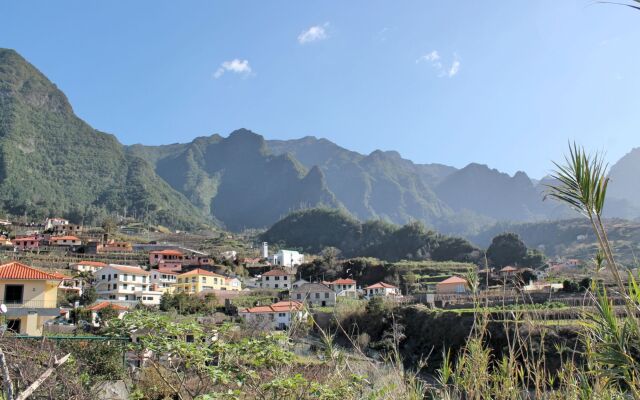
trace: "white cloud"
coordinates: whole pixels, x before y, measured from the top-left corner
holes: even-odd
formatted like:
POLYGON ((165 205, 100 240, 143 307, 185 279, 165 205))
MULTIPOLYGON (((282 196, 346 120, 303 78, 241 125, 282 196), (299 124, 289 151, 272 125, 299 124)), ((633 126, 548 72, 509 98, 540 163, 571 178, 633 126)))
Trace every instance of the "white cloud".
POLYGON ((450 78, 454 76, 459 72, 460 66, 460 61, 458 60, 454 60, 451 66, 448 71, 448 77, 450 77, 450 78))
POLYGON ((454 59, 450 65, 446 66, 443 62, 439 53, 435 50, 422 56, 417 59, 416 63, 424 62, 430 64, 438 73, 438 77, 447 77, 451 78, 458 74, 461 64, 457 56, 454 53, 454 59))
POLYGON ((239 74, 245 77, 250 75, 252 71, 248 60, 233 59, 233 60, 223 62, 219 68, 215 72, 213 76, 216 79, 220 78, 225 72, 229 72, 239 74))
POLYGON ((436 62, 441 59, 440 58, 439 53, 435 50, 434 50, 429 53, 422 56, 416 61, 418 62, 423 60, 425 61, 432 62, 436 62))
POLYGON ((325 29, 329 26, 328 22, 322 25, 316 25, 311 27, 304 31, 299 34, 297 39, 300 44, 304 44, 317 41, 323 40, 328 38, 328 35, 325 29))

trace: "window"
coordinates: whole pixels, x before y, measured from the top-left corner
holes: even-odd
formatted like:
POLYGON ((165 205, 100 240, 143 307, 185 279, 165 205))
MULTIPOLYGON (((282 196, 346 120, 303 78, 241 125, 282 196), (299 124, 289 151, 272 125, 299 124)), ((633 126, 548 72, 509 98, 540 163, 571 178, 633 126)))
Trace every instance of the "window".
POLYGON ((315 298, 318 299, 320 298, 320 293, 315 293, 315 298))
POLYGON ((277 288, 278 288, 278 284, 275 284, 274 287, 277 288))
POLYGON ((127 284, 123 284, 122 286, 124 290, 125 288, 125 291, 128 287, 128 285, 127 284))
POLYGON ((329 293, 327 292, 324 293, 324 298, 327 299, 329 298, 329 293))
POLYGON ((287 315, 284 313, 279 313, 278 316, 280 317, 284 317, 287 315))
POLYGON ((265 278, 266 281, 269 281, 269 277, 267 275, 265 278))
POLYGON ((301 295, 299 292, 296 297, 299 301, 301 299, 301 295))
POLYGON ((283 283, 283 287, 286 287, 284 288, 288 287, 288 285, 286 282, 284 285, 283 283))
POLYGON ((113 275, 114 279, 117 279, 118 275, 119 274, 115 274, 113 275))
POLYGON ((101 279, 104 280, 105 280, 105 275, 103 275, 105 274, 101 275, 101 279))
POLYGON ((285 276, 284 275, 283 280, 288 280, 288 278, 289 277, 285 276))
POLYGON ((9 304, 23 304, 23 299, 24 285, 5 285, 4 303, 9 304))
POLYGON ((276 275, 275 280, 278 281, 280 277, 278 275, 277 277, 276 275))
POLYGON ((202 277, 201 280, 202 278, 202 283, 206 283, 206 277, 202 277))

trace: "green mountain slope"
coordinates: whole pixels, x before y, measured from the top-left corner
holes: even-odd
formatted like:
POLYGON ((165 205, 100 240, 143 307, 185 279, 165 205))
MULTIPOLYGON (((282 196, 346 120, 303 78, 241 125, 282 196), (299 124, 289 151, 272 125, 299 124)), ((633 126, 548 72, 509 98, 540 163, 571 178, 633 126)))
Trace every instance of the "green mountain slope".
POLYGON ((182 193, 202 211, 210 214, 230 229, 237 230, 245 228, 268 227, 290 211, 321 205, 332 207, 341 207, 334 195, 327 189, 323 174, 318 168, 306 169, 289 155, 273 156, 267 151, 263 137, 245 129, 240 129, 223 138, 218 135, 199 138, 185 145, 177 145, 150 147, 138 145, 129 147, 129 154, 140 156, 154 163, 156 172, 174 188, 182 193))
POLYGON ((181 227, 194 227, 207 219, 181 195, 172 189, 154 173, 149 164, 141 158, 126 154, 123 147, 114 136, 96 131, 76 116, 64 94, 42 74, 13 50, 0 49, 0 207, 7 212, 38 217, 53 215, 70 215, 90 223, 97 223, 109 213, 135 215, 151 222, 181 227))
POLYGON ((437 164, 425 165, 417 165, 400 157, 397 152, 390 152, 375 151, 368 155, 363 155, 343 148, 325 139, 318 139, 314 137, 306 137, 301 139, 283 141, 273 140, 267 141, 267 145, 274 154, 291 154, 307 167, 318 166, 325 174, 328 187, 352 214, 363 220, 375 218, 383 219, 396 223, 406 223, 413 220, 420 220, 432 226, 439 226, 443 219, 453 217, 450 208, 438 199, 430 187, 454 171, 454 168, 437 164))
POLYGON ((260 237, 265 241, 299 249, 304 251, 319 254, 325 247, 334 247, 341 250, 344 257, 373 257, 388 261, 409 260, 425 260, 478 262, 482 255, 478 248, 461 238, 445 236, 428 230, 418 221, 401 226, 378 220, 361 222, 342 211, 320 208, 293 212, 275 224, 260 237))

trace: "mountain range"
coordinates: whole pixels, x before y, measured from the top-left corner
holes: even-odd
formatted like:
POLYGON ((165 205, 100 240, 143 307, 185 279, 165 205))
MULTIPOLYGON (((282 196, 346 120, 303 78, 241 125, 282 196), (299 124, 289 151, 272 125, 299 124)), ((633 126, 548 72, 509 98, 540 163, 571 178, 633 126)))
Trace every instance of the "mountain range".
MULTIPOLYGON (((319 206, 342 209, 361 220, 380 219, 402 224, 417 220, 443 232, 470 235, 498 222, 529 222, 566 218, 574 215, 570 210, 551 201, 543 201, 544 186, 551 180, 534 181, 521 171, 512 176, 476 163, 459 169, 441 164, 416 164, 394 151, 375 151, 367 155, 343 148, 328 140, 309 137, 292 140, 266 140, 260 135, 245 129, 235 130, 227 138, 217 134, 197 138, 190 142, 156 146, 134 145, 125 147, 112 135, 97 131, 76 116, 64 93, 15 51, 0 49, 0 208, 14 215, 64 215, 90 222, 115 213, 175 227, 191 228, 216 225, 232 230, 268 227, 292 211, 319 206)), ((637 219, 640 215, 640 188, 637 172, 640 167, 640 149, 634 149, 611 168, 611 201, 607 210, 610 216, 637 219)))

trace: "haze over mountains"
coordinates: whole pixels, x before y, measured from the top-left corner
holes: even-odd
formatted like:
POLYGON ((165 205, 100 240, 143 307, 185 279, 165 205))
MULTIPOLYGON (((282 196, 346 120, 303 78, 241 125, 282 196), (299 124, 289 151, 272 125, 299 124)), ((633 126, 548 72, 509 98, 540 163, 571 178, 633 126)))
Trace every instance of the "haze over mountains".
MULTIPOLYGON (((197 138, 189 143, 158 146, 122 146, 114 136, 97 131, 75 116, 64 94, 42 74, 13 50, 0 50, 0 205, 4 211, 14 214, 45 215, 61 214, 94 221, 110 213, 125 214, 176 227, 194 227, 200 224, 218 223, 231 230, 267 227, 295 209, 319 206, 342 208, 362 220, 379 218, 400 224, 417 219, 445 233, 472 234, 498 221, 527 222, 570 217, 576 215, 550 201, 542 201, 545 181, 532 181, 523 171, 510 176, 481 164, 471 164, 461 169, 439 164, 415 164, 393 151, 375 151, 367 155, 345 149, 327 140, 310 137, 294 140, 268 140, 248 130, 240 129, 225 137, 218 135, 197 138)), ((636 218, 640 216, 640 150, 636 148, 611 168, 611 202, 607 211, 610 216, 636 218)))

